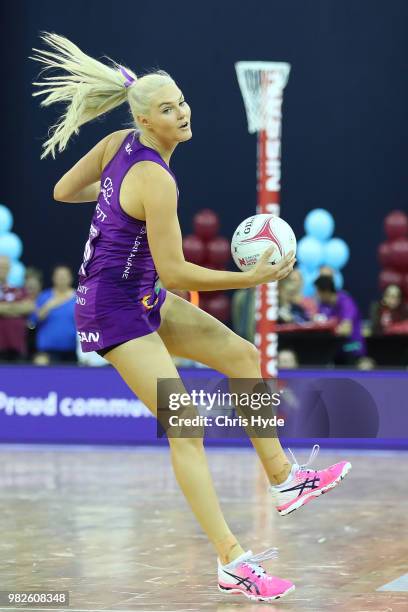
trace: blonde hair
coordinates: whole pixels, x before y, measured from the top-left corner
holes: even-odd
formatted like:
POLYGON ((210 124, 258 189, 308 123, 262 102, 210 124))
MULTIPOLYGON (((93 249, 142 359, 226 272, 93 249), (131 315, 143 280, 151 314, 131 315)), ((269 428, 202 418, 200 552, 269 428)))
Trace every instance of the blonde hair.
POLYGON ((60 102, 66 102, 66 111, 50 129, 48 134, 49 138, 43 145, 42 159, 51 154, 54 159, 56 149, 60 152, 64 151, 71 136, 79 133, 79 127, 128 101, 136 128, 138 126, 137 115, 148 113, 152 96, 160 87, 175 82, 167 72, 160 70, 146 74, 139 78, 128 68, 118 64, 108 57, 112 65, 107 65, 83 53, 76 45, 66 38, 54 33, 42 32, 41 39, 51 47, 53 51, 33 49, 37 54, 29 58, 45 65, 40 75, 46 70, 53 68, 62 70, 62 74, 45 77, 40 81, 32 84, 42 89, 33 93, 33 96, 47 95, 41 102, 41 107, 60 102))

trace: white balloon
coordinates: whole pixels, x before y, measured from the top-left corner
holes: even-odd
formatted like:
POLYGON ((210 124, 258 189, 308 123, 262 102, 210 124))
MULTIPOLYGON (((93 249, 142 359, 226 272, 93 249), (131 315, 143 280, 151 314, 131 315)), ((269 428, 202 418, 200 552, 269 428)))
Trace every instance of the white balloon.
POLYGON ((296 254, 297 243, 295 235, 289 224, 281 218, 271 214, 257 214, 246 219, 238 226, 233 235, 231 243, 231 251, 234 261, 239 269, 243 271, 247 271, 254 267, 264 251, 272 245, 276 247, 269 261, 271 263, 276 264, 286 255, 292 250, 296 254))

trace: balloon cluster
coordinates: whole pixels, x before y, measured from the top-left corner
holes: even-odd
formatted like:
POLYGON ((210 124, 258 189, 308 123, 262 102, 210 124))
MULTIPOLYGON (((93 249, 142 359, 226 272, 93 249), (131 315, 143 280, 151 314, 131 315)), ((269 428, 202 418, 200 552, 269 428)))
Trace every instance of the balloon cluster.
MULTIPOLYGON (((196 213, 193 219, 193 225, 194 233, 184 237, 183 242, 183 249, 186 260, 190 262, 198 265, 216 270, 226 270, 231 257, 230 244, 227 238, 218 235, 220 224, 219 219, 215 212, 210 209, 204 209, 196 213)), ((215 291, 211 292, 200 292, 200 307, 213 316, 222 321, 227 321, 230 317, 230 300, 226 292, 222 291, 215 291)))
POLYGON ((314 209, 307 214, 304 224, 306 235, 299 241, 297 249, 297 259, 299 262, 299 268, 302 274, 304 283, 303 294, 308 297, 313 296, 315 292, 314 282, 319 275, 319 270, 321 266, 327 266, 334 270, 334 279, 335 285, 338 290, 342 288, 343 284, 343 277, 340 271, 346 264, 349 258, 349 248, 345 241, 336 237, 332 238, 335 225, 333 216, 326 209, 314 209))
POLYGON ((11 211, 5 206, 0 203, 0 256, 6 256, 10 258, 11 262, 11 266, 7 281, 8 285, 17 287, 21 287, 24 283, 25 271, 25 266, 19 259, 22 253, 23 247, 21 239, 14 233, 10 231, 13 225, 13 217, 11 211))
POLYGON ((408 301, 408 215, 401 211, 395 210, 388 214, 384 222, 385 232, 387 237, 387 241, 380 244, 378 250, 378 256, 382 269, 379 276, 379 285, 382 292, 390 284, 398 285, 404 293, 408 301))

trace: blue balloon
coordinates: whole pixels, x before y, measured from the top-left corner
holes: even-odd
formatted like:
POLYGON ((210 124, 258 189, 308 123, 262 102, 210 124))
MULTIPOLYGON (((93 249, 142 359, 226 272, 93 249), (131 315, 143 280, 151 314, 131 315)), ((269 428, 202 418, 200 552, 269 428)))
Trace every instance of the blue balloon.
POLYGON ((309 282, 303 284, 303 296, 306 297, 314 297, 316 293, 316 289, 313 283, 309 282))
POLYGON ((335 286, 338 291, 342 289, 344 284, 344 281, 342 273, 338 270, 335 270, 334 276, 334 280, 335 286))
POLYGON ((313 297, 316 293, 314 283, 319 274, 318 269, 311 270, 300 265, 299 270, 302 276, 303 282, 303 287, 302 292, 305 297, 313 297))
POLYGON ((19 259, 23 251, 23 247, 21 239, 15 234, 11 232, 9 232, 0 236, 0 255, 7 256, 11 259, 15 260, 19 259))
POLYGON ((5 234, 3 233, 9 232, 13 224, 13 217, 11 211, 5 206, 0 204, 0 234, 5 234))
POLYGON ((24 285, 25 277, 25 271, 26 269, 23 263, 19 261, 13 261, 7 278, 7 282, 10 286, 17 287, 21 287, 24 285))
POLYGON ((319 240, 324 241, 330 238, 333 234, 335 222, 333 217, 327 210, 318 208, 313 210, 308 213, 305 219, 304 226, 306 234, 319 240))
POLYGON ((324 253, 323 244, 318 240, 310 236, 305 236, 298 242, 297 253, 297 258, 301 266, 306 268, 312 271, 319 267, 323 263, 324 253))
POLYGON ((324 264, 329 266, 337 270, 343 268, 349 259, 349 248, 345 241, 339 238, 332 238, 328 243, 324 245, 324 264))

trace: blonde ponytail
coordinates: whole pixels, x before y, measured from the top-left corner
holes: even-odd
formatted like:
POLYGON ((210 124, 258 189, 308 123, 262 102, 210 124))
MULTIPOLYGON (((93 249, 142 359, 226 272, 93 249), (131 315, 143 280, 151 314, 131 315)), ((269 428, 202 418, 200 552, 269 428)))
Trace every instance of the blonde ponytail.
MULTIPOLYGON (((47 69, 54 68, 62 70, 64 74, 53 76, 44 77, 43 81, 32 84, 42 89, 32 94, 33 96, 46 95, 40 105, 45 107, 58 102, 66 102, 66 111, 50 129, 52 133, 44 144, 41 160, 51 154, 54 159, 56 148, 60 152, 64 151, 70 138, 74 133, 78 134, 80 126, 102 115, 119 106, 128 99, 129 82, 121 71, 121 66, 109 58, 112 63, 111 67, 85 54, 74 44, 65 37, 52 33, 42 32, 41 39, 51 47, 53 51, 33 49, 37 54, 29 58, 45 65, 40 75, 47 69)), ((127 66, 124 71, 136 82, 137 77, 127 66)))

